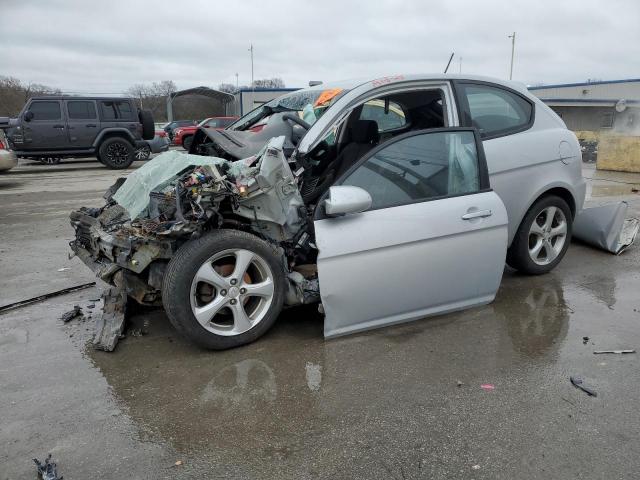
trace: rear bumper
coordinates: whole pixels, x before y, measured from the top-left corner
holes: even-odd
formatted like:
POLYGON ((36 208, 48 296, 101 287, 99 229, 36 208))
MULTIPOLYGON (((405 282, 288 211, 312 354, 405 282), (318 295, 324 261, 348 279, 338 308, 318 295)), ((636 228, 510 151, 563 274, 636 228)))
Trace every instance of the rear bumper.
POLYGON ((17 156, 13 151, 7 150, 0 150, 0 171, 5 171, 9 170, 13 168, 18 165, 18 160, 17 156))

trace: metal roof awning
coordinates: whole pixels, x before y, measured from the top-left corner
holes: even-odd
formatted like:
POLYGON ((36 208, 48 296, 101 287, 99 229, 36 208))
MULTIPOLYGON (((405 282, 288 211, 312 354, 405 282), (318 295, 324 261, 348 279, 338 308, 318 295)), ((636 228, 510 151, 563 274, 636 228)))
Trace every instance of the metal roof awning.
POLYGON ((172 93, 167 99, 167 115, 170 122, 173 120, 173 100, 178 97, 189 95, 200 95, 215 99, 225 105, 233 102, 235 98, 234 95, 207 87, 202 86, 182 90, 172 93))
POLYGON ((213 89, 203 86, 187 89, 178 91, 171 94, 171 98, 173 99, 180 96, 189 95, 200 95, 209 97, 217 100, 223 103, 229 103, 234 100, 234 96, 228 93, 213 89))

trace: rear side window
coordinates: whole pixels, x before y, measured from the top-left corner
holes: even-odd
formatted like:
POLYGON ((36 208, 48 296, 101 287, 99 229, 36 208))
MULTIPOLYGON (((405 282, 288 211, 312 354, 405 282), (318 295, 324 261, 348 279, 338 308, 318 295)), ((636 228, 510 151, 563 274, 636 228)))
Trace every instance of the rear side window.
POLYGON ((103 120, 133 120, 134 118, 130 102, 125 101, 100 101, 100 107, 103 120))
POLYGON ((67 107, 69 119, 96 119, 96 111, 94 102, 90 101, 67 101, 67 107))
POLYGON ((514 92, 491 86, 475 84, 460 84, 468 105, 467 122, 472 126, 478 128, 483 137, 495 137, 523 131, 530 127, 533 119, 533 105, 526 99, 514 92))
POLYGON ((377 122, 379 132, 383 132, 400 128, 406 125, 407 122, 405 114, 401 106, 394 102, 389 102, 388 109, 385 113, 385 101, 380 99, 367 101, 363 106, 359 120, 372 120, 377 122))
POLYGON ((399 139, 374 153, 345 178, 342 184, 361 187, 372 195, 372 209, 379 209, 451 196, 475 193, 483 188, 475 137, 472 131, 442 131, 417 134, 399 139))
POLYGON ((60 102, 56 101, 35 101, 30 105, 29 109, 33 114, 34 116, 32 121, 53 120, 57 120, 61 119, 61 113, 60 102))

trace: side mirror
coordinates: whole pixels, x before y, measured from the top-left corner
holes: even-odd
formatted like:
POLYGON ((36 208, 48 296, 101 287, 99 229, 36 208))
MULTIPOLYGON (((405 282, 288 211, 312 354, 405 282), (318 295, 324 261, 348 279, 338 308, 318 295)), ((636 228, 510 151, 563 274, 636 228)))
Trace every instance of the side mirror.
POLYGON ((369 193, 360 187, 352 186, 332 186, 329 190, 329 196, 324 202, 325 213, 329 216, 338 216, 347 214, 358 213, 368 210, 372 204, 372 199, 369 193))
POLYGON ((30 122, 34 117, 34 113, 31 111, 27 111, 24 115, 23 117, 26 122, 30 122))

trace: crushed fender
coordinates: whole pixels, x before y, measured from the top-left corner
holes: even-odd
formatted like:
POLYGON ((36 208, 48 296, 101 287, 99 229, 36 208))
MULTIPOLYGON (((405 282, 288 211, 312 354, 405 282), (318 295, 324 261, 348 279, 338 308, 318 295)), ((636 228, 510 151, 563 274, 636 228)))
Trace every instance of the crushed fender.
POLYGON ((633 244, 640 228, 640 220, 636 218, 624 219, 628 205, 625 201, 619 203, 583 209, 575 218, 573 226, 573 236, 578 239, 588 244, 618 255, 633 244))
POLYGON ((102 313, 96 322, 96 329, 93 344, 96 349, 110 352, 114 350, 123 332, 125 325, 126 316, 127 294, 124 285, 111 287, 102 294, 103 306, 102 313))
POLYGON ((57 467, 56 463, 51 461, 51 454, 47 456, 42 464, 38 459, 33 459, 34 463, 36 464, 38 477, 43 480, 61 480, 64 478, 62 476, 58 476, 57 471, 57 467))

